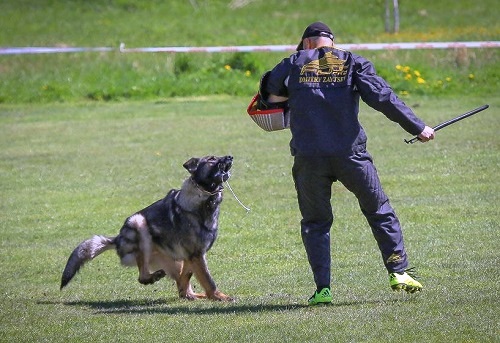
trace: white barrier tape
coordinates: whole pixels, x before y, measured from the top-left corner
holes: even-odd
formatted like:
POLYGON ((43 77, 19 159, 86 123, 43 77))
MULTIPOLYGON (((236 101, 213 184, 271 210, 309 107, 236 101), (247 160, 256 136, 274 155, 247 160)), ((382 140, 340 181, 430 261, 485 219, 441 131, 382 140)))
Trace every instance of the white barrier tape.
POLYGON ((349 44, 345 45, 339 44, 338 47, 347 50, 377 50, 422 49, 446 49, 469 48, 500 48, 500 41, 477 41, 475 42, 434 42, 428 43, 424 42, 408 43, 382 43, 360 44, 349 44))
MULTIPOLYGON (((345 50, 390 50, 425 49, 446 49, 469 48, 500 48, 500 41, 474 41, 472 42, 433 42, 429 43, 423 42, 401 43, 377 43, 355 44, 337 44, 336 46, 345 50)), ((272 52, 295 51, 296 45, 273 45, 251 46, 233 46, 211 47, 154 47, 132 48, 126 48, 123 42, 118 49, 121 53, 142 52, 190 53, 201 52, 209 53, 232 52, 272 52)), ((25 47, 0 47, 0 55, 21 54, 69 53, 73 52, 105 52, 116 51, 116 48, 106 47, 25 47)))
POLYGON ((96 47, 92 48, 82 47, 10 47, 4 48, 0 47, 0 55, 19 54, 34 54, 57 53, 82 52, 106 52, 116 50, 116 49, 108 47, 96 47))
MULTIPOLYGON (((477 41, 475 42, 437 42, 427 43, 423 42, 405 43, 378 43, 356 44, 336 44, 336 46, 342 49, 351 51, 354 50, 387 50, 420 49, 445 49, 468 48, 500 48, 500 41, 477 41)), ((120 48, 120 52, 126 53, 133 52, 156 52, 179 53, 207 52, 211 53, 216 52, 272 52, 295 51, 297 45, 276 45, 254 46, 236 46, 214 47, 158 47, 136 48, 125 48, 125 44, 121 43, 120 48)))
POLYGON ((277 52, 295 50, 296 46, 286 45, 276 45, 254 46, 233 46, 211 47, 157 47, 135 48, 125 48, 125 44, 121 42, 120 48, 120 52, 128 53, 129 52, 158 52, 181 53, 206 52, 212 53, 219 52, 217 53, 224 52, 277 52))

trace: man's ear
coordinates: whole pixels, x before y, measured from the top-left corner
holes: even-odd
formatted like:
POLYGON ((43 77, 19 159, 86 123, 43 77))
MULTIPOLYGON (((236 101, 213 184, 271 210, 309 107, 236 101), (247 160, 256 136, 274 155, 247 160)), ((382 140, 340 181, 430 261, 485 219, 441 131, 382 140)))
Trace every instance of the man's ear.
POLYGON ((304 40, 303 38, 303 46, 305 50, 308 49, 312 48, 311 47, 311 43, 310 45, 311 42, 309 38, 305 38, 304 40))
POLYGON ((183 164, 183 166, 187 171, 188 169, 189 173, 193 174, 196 170, 200 160, 199 158, 191 158, 183 164))

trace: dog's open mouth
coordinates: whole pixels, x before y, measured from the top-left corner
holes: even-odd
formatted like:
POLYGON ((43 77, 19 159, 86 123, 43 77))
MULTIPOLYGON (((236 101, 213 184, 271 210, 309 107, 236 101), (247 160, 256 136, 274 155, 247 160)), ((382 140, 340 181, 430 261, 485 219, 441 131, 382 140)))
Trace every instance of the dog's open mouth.
POLYGON ((221 157, 211 156, 208 156, 198 159, 193 158, 185 164, 192 175, 192 180, 204 190, 209 193, 216 193, 222 191, 223 187, 223 183, 227 181, 230 177, 230 170, 232 166, 233 158, 232 156, 225 156, 221 157))
POLYGON ((230 170, 232 166, 232 162, 233 160, 232 156, 226 156, 222 159, 223 160, 219 162, 218 167, 221 174, 221 178, 222 182, 223 182, 227 181, 230 177, 231 175, 230 170))

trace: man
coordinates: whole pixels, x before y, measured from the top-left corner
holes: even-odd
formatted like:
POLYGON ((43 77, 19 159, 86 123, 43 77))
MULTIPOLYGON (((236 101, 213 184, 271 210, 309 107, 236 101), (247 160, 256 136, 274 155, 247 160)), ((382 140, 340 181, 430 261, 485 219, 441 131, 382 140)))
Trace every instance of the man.
POLYGON ((422 285, 408 274, 408 262, 399 221, 382 188, 370 155, 366 150, 366 135, 358 120, 359 98, 410 133, 417 136, 423 143, 434 138, 434 130, 423 123, 396 95, 384 79, 377 75, 371 62, 362 57, 335 47, 333 34, 328 26, 320 22, 316 22, 306 27, 296 53, 283 60, 264 76, 261 86, 261 108, 269 108, 286 104, 290 114, 290 128, 292 135, 290 146, 294 161, 292 173, 298 198, 298 203, 301 214, 301 234, 317 290, 307 302, 311 305, 332 302, 330 284, 331 261, 330 248, 330 230, 333 220, 331 201, 331 185, 338 180, 357 197, 362 212, 366 218, 380 249, 392 289, 413 293, 422 289, 422 285))

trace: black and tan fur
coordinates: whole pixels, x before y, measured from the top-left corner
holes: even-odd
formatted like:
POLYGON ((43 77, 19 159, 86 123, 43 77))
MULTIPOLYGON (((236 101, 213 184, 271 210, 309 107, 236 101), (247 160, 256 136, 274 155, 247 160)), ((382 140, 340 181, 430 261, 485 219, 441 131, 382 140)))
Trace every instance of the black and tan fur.
POLYGON ((188 299, 207 298, 214 300, 232 301, 233 299, 219 291, 207 267, 206 254, 217 238, 219 210, 222 199, 223 182, 230 177, 229 171, 232 165, 232 156, 219 157, 209 156, 201 158, 192 158, 183 164, 191 175, 183 184, 180 190, 173 189, 163 198, 127 218, 116 238, 97 235, 83 242, 75 248, 68 260, 61 279, 61 289, 67 285, 83 265, 105 251, 115 248, 123 265, 139 267, 139 283, 144 284, 152 284, 167 275, 176 281, 179 297, 188 299), (193 273, 205 291, 205 294, 198 294, 193 291, 190 281, 193 273))

